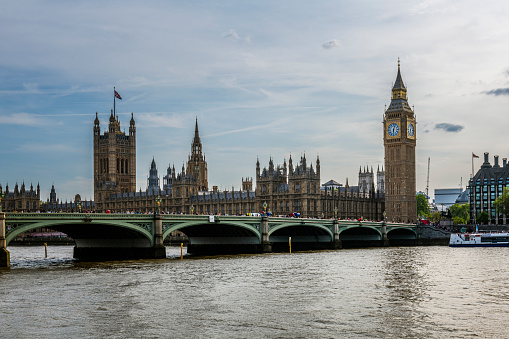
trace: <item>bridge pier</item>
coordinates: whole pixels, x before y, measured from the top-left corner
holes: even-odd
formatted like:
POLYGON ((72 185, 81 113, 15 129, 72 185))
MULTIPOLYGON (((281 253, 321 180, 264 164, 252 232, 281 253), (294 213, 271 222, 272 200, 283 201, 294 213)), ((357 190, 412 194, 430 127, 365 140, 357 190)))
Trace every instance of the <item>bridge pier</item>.
POLYGON ((10 254, 8 250, 7 252, 6 245, 6 239, 5 234, 6 236, 5 225, 5 214, 2 212, 0 212, 0 267, 10 267, 10 254))
POLYGON ((158 213, 154 215, 155 222, 154 223, 154 242, 153 246, 154 254, 154 258, 166 258, 166 249, 164 245, 163 246, 163 241, 162 218, 161 214, 158 213))
POLYGON ((339 238, 339 224, 337 219, 334 219, 333 223, 334 229, 334 236, 332 249, 341 249, 342 247, 342 243, 340 239, 339 238))
POLYGON ((384 219, 382 222, 382 244, 380 244, 384 247, 386 247, 390 246, 389 240, 387 236, 387 229, 386 222, 384 219))
POLYGON ((268 218, 266 214, 262 217, 261 229, 262 233, 262 245, 261 247, 262 253, 271 253, 272 251, 272 246, 270 242, 269 241, 269 237, 268 218))

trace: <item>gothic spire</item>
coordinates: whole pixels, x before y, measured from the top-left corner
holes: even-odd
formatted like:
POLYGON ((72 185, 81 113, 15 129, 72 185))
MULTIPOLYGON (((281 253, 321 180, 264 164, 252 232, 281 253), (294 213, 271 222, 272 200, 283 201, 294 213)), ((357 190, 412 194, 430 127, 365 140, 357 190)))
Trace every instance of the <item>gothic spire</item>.
POLYGON ((398 57, 398 68, 397 77, 393 87, 393 90, 398 89, 406 89, 406 88, 403 82, 400 69, 400 60, 398 57))

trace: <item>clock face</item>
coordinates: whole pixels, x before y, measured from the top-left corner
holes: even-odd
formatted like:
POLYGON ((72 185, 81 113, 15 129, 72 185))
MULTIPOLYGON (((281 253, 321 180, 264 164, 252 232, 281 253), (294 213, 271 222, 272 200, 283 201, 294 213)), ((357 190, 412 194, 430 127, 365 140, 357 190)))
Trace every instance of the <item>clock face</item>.
POLYGON ((388 128, 388 134, 393 137, 398 135, 399 133, 399 125, 396 123, 391 123, 388 128))
POLYGON ((408 126, 408 135, 411 137, 415 136, 414 135, 415 129, 414 131, 414 126, 411 122, 408 126))

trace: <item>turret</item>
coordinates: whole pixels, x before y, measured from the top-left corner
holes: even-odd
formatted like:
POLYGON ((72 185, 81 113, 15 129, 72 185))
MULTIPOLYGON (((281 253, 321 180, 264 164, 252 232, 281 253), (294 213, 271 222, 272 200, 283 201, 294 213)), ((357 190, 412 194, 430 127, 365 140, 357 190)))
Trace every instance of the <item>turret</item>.
POLYGON ((111 114, 110 114, 108 130, 110 134, 114 134, 115 132, 116 121, 115 117, 113 113, 113 110, 111 110, 111 114))
POLYGON ((133 115, 133 113, 131 113, 131 118, 130 123, 129 134, 130 136, 134 136, 136 132, 135 121, 133 115))
POLYGON ((259 178, 260 176, 260 164, 259 159, 257 156, 256 169, 256 178, 259 178))
POLYGON ((316 167, 316 173, 319 178, 320 175, 320 162, 319 157, 317 154, 316 167))
POLYGON ((94 136, 99 136, 100 134, 100 123, 98 118, 98 114, 96 111, 96 117, 94 121, 94 136))

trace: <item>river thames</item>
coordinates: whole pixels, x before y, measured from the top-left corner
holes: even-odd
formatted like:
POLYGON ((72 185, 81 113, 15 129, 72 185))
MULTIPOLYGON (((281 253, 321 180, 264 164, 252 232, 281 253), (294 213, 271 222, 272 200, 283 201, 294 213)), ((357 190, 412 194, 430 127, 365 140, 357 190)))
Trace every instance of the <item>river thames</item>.
POLYGON ((509 248, 402 247, 292 253, 226 256, 180 259, 180 248, 167 248, 168 259, 89 263, 80 263, 72 260, 72 246, 49 246, 48 258, 44 258, 44 247, 9 247, 12 268, 0 270, 0 325, 2 338, 401 338, 503 338, 509 336, 509 289, 508 276, 509 248))

